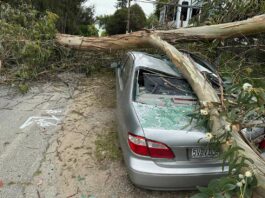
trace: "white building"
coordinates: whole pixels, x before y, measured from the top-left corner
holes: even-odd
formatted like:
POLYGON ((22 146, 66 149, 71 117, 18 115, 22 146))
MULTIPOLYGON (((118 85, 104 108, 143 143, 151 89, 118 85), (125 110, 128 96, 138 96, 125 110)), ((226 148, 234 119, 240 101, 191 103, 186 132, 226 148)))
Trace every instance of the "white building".
POLYGON ((200 0, 172 0, 171 2, 166 5, 163 6, 160 12, 160 18, 159 20, 161 25, 167 25, 167 26, 175 28, 186 27, 188 26, 190 21, 193 17, 197 16, 199 17, 201 10, 202 2, 204 1, 200 0))

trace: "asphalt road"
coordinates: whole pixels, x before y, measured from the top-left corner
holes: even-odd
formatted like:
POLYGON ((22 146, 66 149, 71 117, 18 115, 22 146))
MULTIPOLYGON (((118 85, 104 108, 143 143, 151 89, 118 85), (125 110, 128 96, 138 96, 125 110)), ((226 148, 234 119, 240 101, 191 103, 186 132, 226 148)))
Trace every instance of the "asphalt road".
POLYGON ((38 174, 38 170, 45 156, 46 151, 51 143, 56 139, 55 134, 56 129, 64 116, 67 105, 71 99, 71 95, 69 90, 69 86, 62 82, 55 83, 41 83, 38 85, 34 85, 26 95, 23 95, 19 93, 13 88, 5 86, 0 86, 0 185, 0 198, 16 198, 25 197, 25 189, 32 185, 34 175, 38 174))

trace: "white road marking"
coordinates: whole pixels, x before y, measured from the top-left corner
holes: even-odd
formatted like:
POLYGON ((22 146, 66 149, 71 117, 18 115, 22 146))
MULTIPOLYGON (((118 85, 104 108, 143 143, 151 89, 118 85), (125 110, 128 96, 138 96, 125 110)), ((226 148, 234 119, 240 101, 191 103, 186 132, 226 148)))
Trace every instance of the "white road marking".
POLYGON ((28 118, 20 127, 20 129, 23 129, 29 126, 34 123, 35 123, 40 126, 43 127, 55 126, 59 123, 60 119, 53 115, 51 116, 33 116, 28 118))
POLYGON ((55 114, 62 113, 62 110, 47 110, 46 113, 49 114, 55 114))

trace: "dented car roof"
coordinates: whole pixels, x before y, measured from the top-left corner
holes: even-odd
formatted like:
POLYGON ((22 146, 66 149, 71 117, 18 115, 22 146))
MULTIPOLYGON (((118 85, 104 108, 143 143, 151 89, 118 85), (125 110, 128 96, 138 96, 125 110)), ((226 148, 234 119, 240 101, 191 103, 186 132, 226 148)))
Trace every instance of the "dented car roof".
POLYGON ((168 74, 175 76, 181 76, 181 74, 177 73, 177 71, 172 68, 169 64, 171 62, 166 62, 166 61, 159 58, 153 57, 148 54, 141 52, 136 52, 132 51, 134 52, 130 52, 134 57, 134 68, 141 67, 152 70, 162 71, 168 74))

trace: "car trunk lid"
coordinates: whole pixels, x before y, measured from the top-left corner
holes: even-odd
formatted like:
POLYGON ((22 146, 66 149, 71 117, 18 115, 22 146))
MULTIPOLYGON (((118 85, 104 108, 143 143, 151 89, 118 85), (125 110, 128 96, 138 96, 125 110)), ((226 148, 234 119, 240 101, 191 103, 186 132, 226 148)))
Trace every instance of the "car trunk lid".
POLYGON ((189 97, 181 96, 175 96, 171 97, 165 96, 146 95, 139 98, 137 102, 133 102, 133 105, 144 132, 145 138, 163 143, 170 147, 175 155, 174 161, 197 161, 202 159, 205 161, 216 157, 217 153, 208 148, 205 147, 207 141, 205 137, 206 128, 197 126, 195 121, 191 121, 190 113, 193 113, 197 106, 196 103, 196 99, 189 97))
POLYGON ((141 124, 143 129, 153 129, 163 131, 196 131, 196 132, 200 131, 204 131, 204 128, 196 126, 196 123, 192 119, 191 114, 194 113, 195 109, 199 108, 196 98, 184 96, 176 96, 160 95, 148 94, 144 94, 137 98, 137 102, 133 102, 133 106, 141 124))

